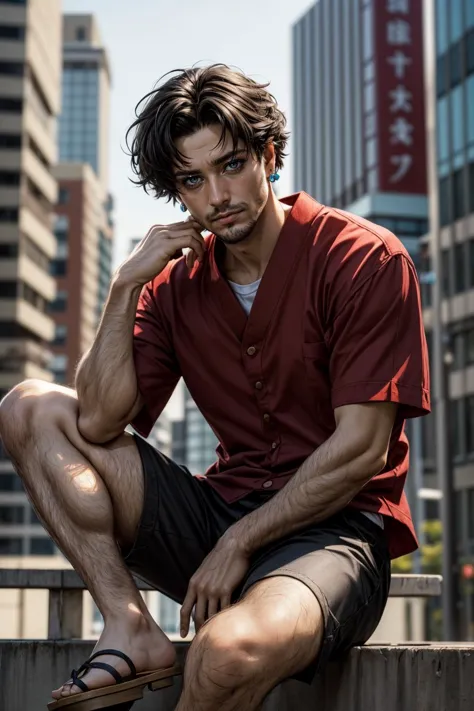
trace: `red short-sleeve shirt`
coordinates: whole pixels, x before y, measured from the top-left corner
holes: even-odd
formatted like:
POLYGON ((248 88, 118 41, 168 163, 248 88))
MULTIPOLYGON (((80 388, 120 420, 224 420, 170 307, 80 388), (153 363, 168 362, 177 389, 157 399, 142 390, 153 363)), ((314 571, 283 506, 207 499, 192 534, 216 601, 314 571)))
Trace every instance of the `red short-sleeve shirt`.
POLYGON ((416 549, 416 538, 404 489, 408 466, 408 443, 404 430, 405 418, 427 414, 430 410, 428 357, 422 319, 418 279, 411 259, 401 242, 388 230, 346 212, 321 205, 303 192, 282 200, 292 207, 263 276, 248 318, 218 267, 220 244, 210 236, 204 261, 189 273, 183 258, 169 263, 163 272, 143 288, 138 307, 134 335, 134 353, 138 383, 145 405, 132 424, 140 434, 147 436, 182 375, 191 395, 218 438, 217 461, 205 472, 209 483, 230 503, 257 489, 276 490, 284 486, 308 456, 329 437, 335 428, 334 409, 345 404, 388 400, 400 404, 390 444, 385 470, 373 478, 351 502, 351 507, 384 514, 392 558, 416 549))

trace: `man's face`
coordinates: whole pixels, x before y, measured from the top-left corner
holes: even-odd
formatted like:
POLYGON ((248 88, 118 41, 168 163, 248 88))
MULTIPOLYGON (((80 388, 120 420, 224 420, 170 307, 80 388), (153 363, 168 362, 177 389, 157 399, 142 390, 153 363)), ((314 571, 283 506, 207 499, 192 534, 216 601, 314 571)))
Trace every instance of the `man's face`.
POLYGON ((181 154, 189 161, 189 167, 175 171, 177 188, 180 198, 194 218, 203 226, 227 244, 236 244, 245 240, 251 233, 267 202, 269 191, 267 176, 271 171, 270 165, 266 166, 264 160, 260 161, 246 150, 244 143, 239 141, 235 152, 231 137, 226 135, 225 140, 220 146, 221 128, 215 124, 203 128, 191 135, 177 140, 176 145, 181 154))

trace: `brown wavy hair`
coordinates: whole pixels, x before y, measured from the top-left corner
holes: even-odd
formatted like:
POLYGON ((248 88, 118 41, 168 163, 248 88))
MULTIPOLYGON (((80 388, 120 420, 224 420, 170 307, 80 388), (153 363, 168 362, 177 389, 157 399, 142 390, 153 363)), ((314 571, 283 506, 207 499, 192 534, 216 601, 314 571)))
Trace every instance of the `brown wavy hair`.
POLYGON ((285 116, 278 107, 275 98, 267 90, 268 84, 259 84, 241 72, 221 63, 205 67, 171 71, 157 83, 169 77, 166 81, 145 96, 135 107, 136 119, 127 131, 126 142, 131 160, 132 170, 138 178, 133 182, 159 198, 164 197, 175 202, 179 199, 173 170, 186 168, 190 165, 176 147, 176 139, 187 136, 208 125, 219 125, 222 130, 219 146, 224 142, 227 133, 231 136, 235 148, 239 139, 243 141, 247 148, 260 160, 263 155, 265 145, 271 141, 275 147, 277 171, 282 168, 288 136, 285 116))

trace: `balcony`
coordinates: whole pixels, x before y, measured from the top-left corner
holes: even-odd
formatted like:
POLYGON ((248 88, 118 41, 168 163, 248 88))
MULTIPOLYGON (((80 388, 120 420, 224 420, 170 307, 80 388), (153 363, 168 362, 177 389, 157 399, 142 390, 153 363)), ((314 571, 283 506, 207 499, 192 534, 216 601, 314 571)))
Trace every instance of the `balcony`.
MULTIPOLYGON (((385 644, 381 642, 354 648, 345 659, 330 664, 322 677, 309 686, 292 680, 279 685, 268 697, 262 711, 434 711, 471 711, 474 697, 474 644, 443 644, 439 643, 385 644)), ((82 582, 73 570, 12 570, 0 570, 0 588, 49 590, 49 607, 48 640, 0 640, 0 708, 10 711, 36 711, 48 702, 50 690, 69 677, 70 671, 91 653, 94 643, 80 639, 82 628, 82 582)), ((438 596, 442 590, 440 576, 393 576, 390 597, 415 597, 438 596)), ((174 686, 152 694, 146 691, 144 698, 134 706, 134 711, 173 711, 180 692, 181 677, 176 677, 174 686)), ((175 642, 179 660, 184 662, 189 643, 175 642)), ((137 581, 141 590, 150 588, 137 581)))

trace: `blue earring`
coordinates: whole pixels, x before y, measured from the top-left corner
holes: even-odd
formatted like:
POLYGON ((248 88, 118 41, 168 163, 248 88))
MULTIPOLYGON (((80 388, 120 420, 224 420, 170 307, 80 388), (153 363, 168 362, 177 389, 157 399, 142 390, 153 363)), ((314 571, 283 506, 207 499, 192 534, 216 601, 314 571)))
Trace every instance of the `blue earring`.
POLYGON ((270 174, 269 179, 272 184, 280 179, 280 177, 279 173, 275 172, 275 173, 270 174))
POLYGON ((187 211, 187 210, 186 206, 182 203, 181 202, 180 208, 183 213, 187 211))

